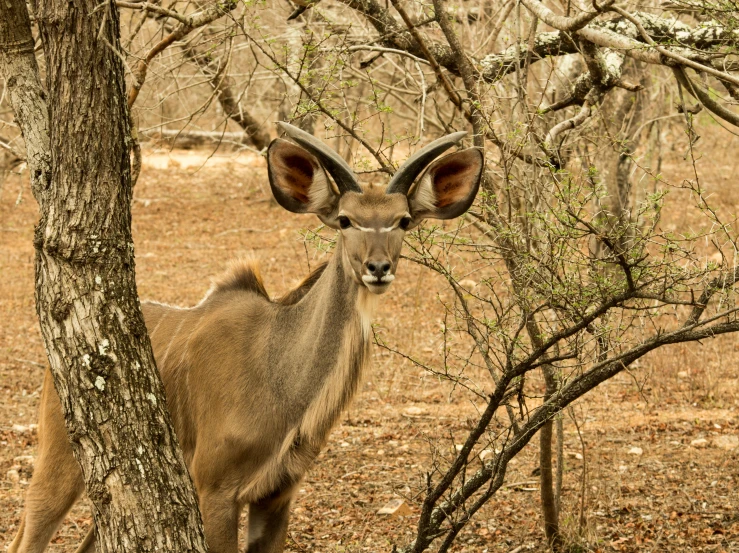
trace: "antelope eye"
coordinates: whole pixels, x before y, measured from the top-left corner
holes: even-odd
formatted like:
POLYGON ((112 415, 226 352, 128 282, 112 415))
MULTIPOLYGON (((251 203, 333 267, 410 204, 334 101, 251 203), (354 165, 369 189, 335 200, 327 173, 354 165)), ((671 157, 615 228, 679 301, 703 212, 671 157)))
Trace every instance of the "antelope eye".
POLYGON ((348 217, 344 216, 341 216, 337 219, 339 220, 339 224, 341 229, 346 229, 351 227, 352 226, 351 222, 348 217))
POLYGON ((400 221, 399 225, 401 229, 406 230, 407 230, 412 220, 408 217, 403 217, 400 221))

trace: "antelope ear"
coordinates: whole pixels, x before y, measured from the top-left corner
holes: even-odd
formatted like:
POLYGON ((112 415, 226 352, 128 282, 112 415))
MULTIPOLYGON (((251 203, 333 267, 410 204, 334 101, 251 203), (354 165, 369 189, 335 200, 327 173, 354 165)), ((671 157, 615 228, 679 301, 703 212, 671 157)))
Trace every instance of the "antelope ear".
POLYGON ((419 224, 423 218, 448 219, 454 218, 464 213, 471 205, 478 191, 484 163, 484 156, 481 150, 476 148, 471 148, 447 155, 431 164, 424 175, 409 192, 408 196, 410 208, 414 223, 419 224))
POLYGON ((339 197, 339 191, 334 189, 323 168, 316 158, 303 148, 283 139, 276 139, 271 142, 267 152, 269 181, 273 195, 279 204, 289 211, 296 213, 315 213, 322 218, 331 216, 336 209, 339 197))

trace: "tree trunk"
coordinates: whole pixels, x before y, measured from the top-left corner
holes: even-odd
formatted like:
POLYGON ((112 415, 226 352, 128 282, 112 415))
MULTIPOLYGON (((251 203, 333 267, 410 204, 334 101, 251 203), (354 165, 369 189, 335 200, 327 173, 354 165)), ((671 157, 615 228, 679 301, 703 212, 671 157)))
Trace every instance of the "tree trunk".
MULTIPOLYGON (((539 432, 540 440, 540 492, 545 534, 549 545, 553 551, 558 552, 562 547, 562 539, 559 529, 558 499, 555 490, 553 474, 552 451, 553 422, 550 418, 541 428, 539 432)), ((557 391, 557 384, 554 366, 544 364, 542 370, 546 385, 546 391, 544 397, 545 402, 557 391)))
POLYGON ((49 187, 51 176, 51 158, 49 144, 48 111, 44 92, 41 85, 37 63, 34 51, 34 41, 31 31, 29 14, 24 1, 15 0, 0 1, 0 75, 4 76, 10 102, 26 143, 26 157, 30 169, 32 193, 41 206, 42 196, 49 187))
MULTIPOLYGON (((556 553, 562 550, 562 538, 559 528, 558 495, 553 476, 552 449, 553 425, 552 419, 550 417, 541 427, 539 431, 540 445, 539 459, 540 495, 545 534, 550 548, 556 553)), ((550 364, 546 363, 541 366, 546 388, 543 399, 544 403, 551 398, 558 390, 556 367, 550 364)), ((533 317, 529 317, 526 324, 526 329, 534 347, 538 349, 542 347, 541 332, 537 323, 533 317)), ((516 272, 513 265, 509 263, 509 273, 515 276, 516 272)), ((562 459, 558 458, 559 463, 561 468, 562 459)), ((518 282, 517 286, 521 289, 522 285, 518 282)))
POLYGON ((45 127, 44 112, 27 11, 23 0, 7 0, 0 4, 1 63, 11 90, 11 101, 26 141, 35 193, 41 207, 41 220, 35 232, 36 262, 36 299, 40 325, 57 391, 60 397, 74 454, 81 466, 97 525, 98 551, 206 551, 196 496, 166 410, 163 388, 153 358, 136 291, 130 214, 131 192, 128 140, 128 122, 122 62, 114 50, 119 48, 118 10, 108 3, 102 10, 94 0, 40 0, 37 17, 46 55, 50 126, 45 127), (8 36, 14 48, 6 47, 8 36), (48 157, 51 169, 43 163, 48 157))

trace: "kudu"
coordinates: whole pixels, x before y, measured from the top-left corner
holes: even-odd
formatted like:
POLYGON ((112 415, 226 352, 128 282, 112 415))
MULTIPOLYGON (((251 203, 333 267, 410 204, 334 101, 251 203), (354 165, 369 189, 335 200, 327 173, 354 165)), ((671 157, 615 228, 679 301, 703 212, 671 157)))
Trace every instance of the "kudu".
MULTIPOLYGON (((408 159, 386 186, 360 185, 346 162, 316 138, 288 124, 279 125, 295 143, 276 138, 268 149, 268 180, 277 203, 291 212, 316 214, 325 224, 339 231, 332 259, 309 276, 299 287, 278 300, 269 298, 253 263, 236 263, 194 308, 179 308, 157 303, 144 303, 142 307, 156 359, 165 386, 168 408, 197 491, 210 552, 217 553, 237 552, 240 511, 248 504, 248 553, 283 552, 292 497, 299 483, 327 440, 328 433, 355 392, 369 356, 370 322, 376 297, 386 291, 394 279, 405 232, 426 218, 447 219, 459 216, 469 208, 478 190, 484 155, 477 149, 465 149, 431 162, 465 136, 464 131, 438 139, 408 159)), ((10 553, 35 553, 43 551, 64 516, 85 487, 68 441, 60 403, 47 370, 41 399, 38 456, 19 532, 9 549, 10 553)), ((95 540, 93 527, 78 551, 93 551, 95 540)))

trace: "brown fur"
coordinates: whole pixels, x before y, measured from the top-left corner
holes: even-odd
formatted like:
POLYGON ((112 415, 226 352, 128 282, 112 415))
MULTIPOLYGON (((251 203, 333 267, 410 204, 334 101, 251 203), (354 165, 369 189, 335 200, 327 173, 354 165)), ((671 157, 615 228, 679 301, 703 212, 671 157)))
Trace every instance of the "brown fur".
MULTIPOLYGON (((291 499, 301 480, 325 444, 331 430, 357 390, 368 359, 373 310, 378 295, 387 290, 394 278, 405 231, 399 225, 420 207, 428 215, 444 218, 467 209, 478 184, 482 157, 477 153, 477 166, 458 157, 453 171, 438 161, 433 167, 444 179, 425 178, 418 187, 431 187, 426 198, 440 198, 437 184, 465 199, 441 208, 416 202, 418 195, 386 194, 380 186, 340 193, 331 186, 319 164, 306 150, 279 140, 269 146, 270 185, 280 205, 294 212, 315 212, 329 227, 342 228, 330 263, 319 266, 298 287, 277 300, 270 300, 254 261, 240 260, 218 279, 201 302, 190 309, 147 302, 141 306, 166 394, 167 407, 197 492, 210 553, 237 553, 240 511, 249 505, 248 553, 281 553, 284 549, 291 499), (385 267, 383 276, 375 275, 370 267, 385 267), (460 189, 455 188, 455 174, 463 176, 460 189)), ((62 519, 83 490, 83 479, 68 442, 60 401, 47 370, 40 406, 39 451, 33 478, 27 493, 25 514, 8 553, 42 553, 62 519)), ((91 553, 96 545, 92 530, 77 553, 91 553)))
POLYGON ((271 299, 263 283, 259 266, 257 261, 252 259, 241 259, 232 262, 228 270, 218 278, 214 280, 210 294, 218 294, 227 292, 240 291, 253 292, 266 299, 281 305, 291 305, 300 301, 310 290, 320 278, 329 262, 324 262, 315 268, 296 288, 275 299, 271 299))
POLYGON ((220 277, 213 282, 212 293, 218 293, 239 290, 254 292, 269 300, 269 296, 264 285, 259 268, 258 261, 251 259, 241 259, 231 263, 229 269, 220 277))
POLYGON ((327 262, 321 264, 312 271, 297 287, 278 299, 277 303, 284 305, 291 305, 299 302, 315 284, 322 275, 328 264, 327 262))

